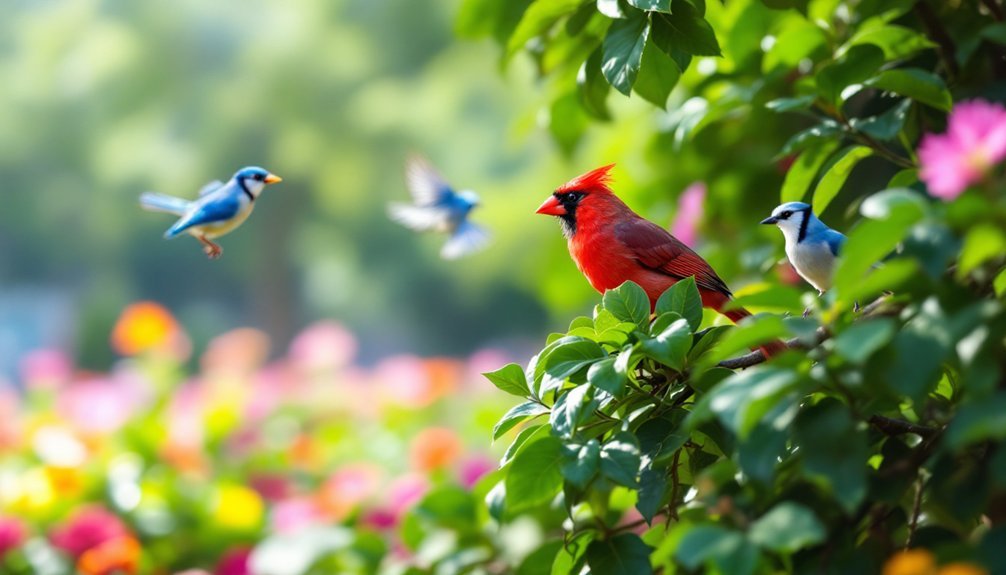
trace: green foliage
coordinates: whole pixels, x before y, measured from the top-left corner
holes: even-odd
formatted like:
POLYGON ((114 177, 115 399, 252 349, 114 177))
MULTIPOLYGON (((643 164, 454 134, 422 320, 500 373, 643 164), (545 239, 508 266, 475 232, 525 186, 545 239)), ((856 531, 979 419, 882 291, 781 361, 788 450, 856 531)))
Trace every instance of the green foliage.
MULTIPOLYGON (((995 481, 1006 431, 1002 423, 1006 318, 1001 299, 1006 288, 1003 183, 994 169, 983 186, 945 204, 928 197, 919 179, 918 147, 923 133, 939 130, 955 99, 989 93, 989 60, 1001 57, 1002 26, 973 1, 955 10, 929 2, 745 1, 722 3, 678 1, 573 3, 522 42, 556 99, 572 106, 550 119, 549 130, 564 135, 563 151, 574 152, 594 121, 656 119, 646 144, 661 185, 681 188, 688 177, 708 179, 716 201, 706 201, 707 218, 753 228, 749 207, 766 210, 778 201, 808 200, 827 221, 846 221, 847 240, 829 293, 812 303, 816 313, 804 319, 761 315, 733 327, 704 327, 701 300, 692 280, 678 282, 651 310, 642 289, 630 282, 606 293, 592 317, 575 320, 567 334, 558 334, 527 368, 541 385, 524 398, 548 411, 548 423, 515 437, 510 452, 536 445, 561 459, 536 507, 508 487, 531 468, 504 459, 501 470, 507 493, 497 501, 507 521, 523 515, 545 518, 562 544, 551 573, 605 573, 698 570, 728 573, 875 572, 905 543, 931 548, 941 564, 954 560, 997 566, 984 550, 998 542, 1005 485, 995 481), (801 346, 763 365, 748 350, 779 337, 801 346), (626 97, 634 92, 656 107, 650 114, 610 101, 610 86, 626 97), (567 34, 577 18, 601 23, 588 35, 567 34), (776 163, 784 177, 753 164, 776 163), (985 43, 966 31, 983 27, 985 43)), ((741 295, 739 304, 796 311, 807 303, 796 290, 768 281, 741 295)), ((769 256, 752 256, 761 241, 740 230, 746 251, 711 239, 712 259, 737 269, 739 259, 761 261, 746 271, 763 275, 769 256)))

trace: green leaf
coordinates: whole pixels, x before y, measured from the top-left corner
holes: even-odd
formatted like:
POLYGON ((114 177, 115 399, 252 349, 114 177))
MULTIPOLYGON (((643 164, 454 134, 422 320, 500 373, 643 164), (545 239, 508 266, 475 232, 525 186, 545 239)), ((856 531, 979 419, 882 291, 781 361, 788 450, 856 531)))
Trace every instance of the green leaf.
POLYGON ((643 288, 631 281, 627 281, 617 288, 605 292, 602 298, 603 307, 620 320, 634 323, 641 329, 645 330, 649 324, 650 312, 649 298, 643 288))
POLYGON ((530 425, 521 430, 511 443, 501 459, 500 464, 500 468, 508 464, 524 444, 533 436, 547 426, 543 424, 537 425, 530 425))
MULTIPOLYGON (((694 7, 686 0, 673 0, 670 14, 656 13, 652 14, 652 19, 655 35, 659 33, 658 46, 674 58, 673 51, 679 50, 688 54, 700 56, 718 56, 722 54, 714 32, 708 22, 697 13, 694 7)), ((683 71, 686 66, 679 66, 683 71)))
POLYGON ((843 127, 834 121, 826 118, 817 125, 799 132, 790 138, 784 145, 777 157, 784 157, 808 148, 814 145, 818 145, 840 141, 844 132, 843 127))
POLYGON ((739 325, 729 330, 712 350, 701 358, 702 366, 709 367, 733 355, 742 350, 746 350, 758 344, 787 337, 790 333, 780 316, 765 315, 750 319, 746 319, 739 325))
POLYGON ((821 68, 816 77, 817 89, 822 98, 836 106, 840 106, 844 100, 849 88, 860 84, 871 78, 884 62, 884 55, 881 49, 871 44, 864 44, 851 47, 845 54, 835 61, 821 68))
POLYGON ((821 168, 839 146, 839 141, 834 139, 827 139, 818 141, 808 146, 796 159, 787 172, 780 193, 780 202, 802 201, 821 168))
POLYGON ((526 397, 531 393, 522 367, 516 364, 511 363, 506 365, 498 370, 493 372, 482 373, 484 376, 500 390, 510 394, 522 397, 526 397))
POLYGON ((635 82, 641 63, 650 28, 649 21, 644 12, 634 11, 628 14, 626 19, 615 20, 609 29, 603 43, 603 52, 601 70, 604 76, 613 87, 625 95, 629 95, 635 82))
POLYGON ((561 471, 563 461, 562 443, 558 438, 544 436, 529 444, 517 454, 507 474, 505 481, 507 509, 513 512, 527 510, 550 502, 560 490, 563 479, 561 471))
POLYGON ((507 49, 504 57, 508 59, 523 48, 532 39, 547 32, 559 19, 571 13, 579 7, 583 0, 536 0, 527 8, 507 44, 507 49))
POLYGON ((781 67, 788 71, 798 66, 803 60, 812 59, 820 55, 830 53, 827 48, 828 38, 824 31, 816 25, 804 19, 800 18, 787 25, 776 38, 775 42, 765 55, 762 62, 762 72, 767 74, 781 67))
POLYGON ((518 405, 511 409, 498 421, 493 430, 493 440, 496 440, 508 431, 524 420, 548 412, 547 408, 536 402, 529 401, 518 405))
POLYGON ((654 41, 650 39, 646 43, 643 53, 639 73, 632 89, 643 98, 662 109, 666 107, 669 95, 678 82, 681 76, 681 71, 674 59, 657 47, 654 41))
POLYGON ((648 523, 652 522, 653 518, 659 510, 666 494, 668 485, 667 469, 644 468, 640 476, 638 496, 636 504, 636 508, 648 523))
POLYGON ((687 320, 692 330, 697 331, 701 324, 703 312, 701 297, 692 275, 676 282, 659 297, 655 305, 655 314, 660 315, 670 312, 676 313, 687 320))
POLYGON ((610 90, 610 85, 601 73, 602 49, 599 47, 591 54, 581 67, 577 76, 577 84, 580 101, 586 111, 591 115, 601 120, 608 121, 611 117, 610 112, 607 107, 607 97, 610 90))
POLYGON ((458 11, 458 15, 455 21, 455 29, 458 35, 463 38, 478 38, 491 33, 499 43, 505 44, 530 4, 534 0, 515 0, 504 2, 500 2, 493 0, 464 0, 458 11))
POLYGON ((644 457, 644 466, 662 466, 672 459, 674 453, 684 445, 688 439, 687 431, 683 428, 682 424, 687 412, 680 410, 675 410, 668 416, 663 416, 645 421, 636 432, 640 445, 640 450, 644 457))
POLYGON ((864 200, 860 207, 860 213, 865 217, 876 220, 893 220, 904 221, 913 223, 919 220, 930 212, 928 200, 919 192, 908 188, 895 188, 881 191, 871 195, 864 200))
POLYGON ((570 437, 575 433, 576 429, 586 416, 590 414, 599 404, 598 400, 594 399, 594 391, 592 387, 585 385, 580 385, 559 396, 552 408, 550 421, 554 434, 561 437, 570 437))
POLYGON ((799 381, 796 372, 788 369, 759 365, 734 374, 719 384, 700 400, 701 407, 697 407, 696 411, 708 408, 729 429, 743 440, 765 416, 770 411, 796 388, 799 381))
POLYGON ((961 253, 956 274, 959 279, 963 279, 970 273, 987 261, 1001 258, 1006 252, 1006 236, 1000 227, 989 224, 978 224, 967 233, 961 253))
POLYGON ((947 446, 951 449, 958 450, 968 445, 988 440, 1001 441, 1006 438, 1006 393, 1000 391, 991 397, 961 405, 947 429, 946 436, 947 446))
POLYGON ((814 513, 805 506, 792 502, 784 502, 775 506, 752 525, 749 532, 750 540, 761 547, 784 554, 791 554, 799 550, 819 543, 825 540, 827 533, 824 526, 814 513))
POLYGON ((870 44, 877 46, 883 51, 885 59, 889 61, 898 59, 907 58, 923 50, 938 47, 935 43, 931 41, 924 35, 914 30, 900 26, 891 24, 859 32, 850 39, 849 45, 870 44))
POLYGON ((619 398, 623 393, 628 376, 627 364, 631 356, 631 350, 623 352, 616 358, 607 358, 592 364, 588 371, 587 380, 589 384, 619 398))
POLYGON ((667 13, 671 13, 671 0, 627 0, 629 4, 641 10, 650 11, 655 11, 667 13))
POLYGON ((840 356, 857 365, 862 365, 874 353, 889 343, 894 336, 897 326, 893 320, 886 318, 882 318, 874 320, 859 322, 849 327, 833 340, 835 352, 840 356))
POLYGON ((739 533, 717 525, 703 524, 690 529, 680 541, 675 551, 675 558, 688 569, 694 570, 707 565, 714 565, 719 569, 715 572, 733 575, 750 575, 754 572, 759 556, 758 550, 739 533))
POLYGON ((912 103, 912 99, 905 99, 887 111, 879 115, 861 119, 850 119, 850 128, 882 141, 891 141, 896 139, 904 124, 909 109, 912 103))
POLYGON ((601 449, 601 473, 613 482, 628 487, 636 487, 641 460, 638 442, 635 436, 628 432, 622 432, 615 434, 601 449))
POLYGON ((541 361, 545 373, 554 378, 561 380, 569 377, 585 369, 598 360, 607 357, 607 353, 594 341, 583 339, 575 341, 568 341, 554 347, 541 361))
MULTIPOLYGON (((660 363, 680 372, 684 367, 686 358, 692 342, 692 332, 687 320, 679 318, 665 328, 656 337, 642 339, 639 344, 641 352, 660 363)), ((661 316, 662 317, 669 315, 677 316, 677 313, 670 312, 661 316)))
POLYGON ((592 573, 599 575, 649 575, 653 573, 649 558, 652 549, 643 542, 638 535, 631 533, 622 533, 609 539, 592 541, 586 551, 587 562, 592 573))
POLYGON ((562 152, 568 156, 574 152, 590 122, 590 118, 580 102, 580 96, 575 92, 571 91, 570 93, 557 97, 549 108, 548 121, 548 131, 562 152))
POLYGON ((850 413, 848 407, 833 399, 825 399, 817 404, 802 410, 793 425, 793 445, 802 455, 802 467, 806 476, 819 482, 822 487, 833 493, 841 506, 848 514, 852 514, 863 500, 867 492, 867 460, 869 453, 866 434, 857 425, 850 413))
POLYGON ((581 489, 585 489, 592 479, 600 472, 601 460, 601 447, 598 439, 592 439, 584 444, 568 444, 563 446, 564 462, 562 466, 562 474, 566 481, 581 489))
POLYGON ((775 112, 780 113, 809 109, 816 100, 816 97, 812 95, 805 95, 805 96, 786 98, 780 98, 769 101, 765 105, 766 108, 775 112))
POLYGON ((813 211, 819 215, 825 210, 841 189, 855 166, 863 159, 872 155, 872 150, 864 146, 852 146, 838 153, 837 158, 828 170, 821 178, 815 190, 813 198, 813 211))
POLYGON ((950 93, 942 79, 938 76, 927 71, 915 68, 885 70, 867 81, 866 85, 877 89, 889 91, 915 100, 943 111, 950 111, 953 104, 950 93))

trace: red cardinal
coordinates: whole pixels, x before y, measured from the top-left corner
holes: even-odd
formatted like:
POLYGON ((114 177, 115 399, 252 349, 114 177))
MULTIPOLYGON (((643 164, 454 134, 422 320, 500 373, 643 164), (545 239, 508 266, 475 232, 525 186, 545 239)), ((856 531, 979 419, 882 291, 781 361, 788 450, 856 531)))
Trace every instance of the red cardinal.
MULTIPOLYGON (((594 288, 602 293, 630 280, 643 287, 650 299, 651 311, 660 295, 676 282, 693 275, 704 306, 720 312, 735 323, 752 314, 742 308, 723 310, 732 295, 728 287, 705 260, 663 228, 639 216, 615 195, 609 187, 611 164, 584 174, 559 187, 536 211, 540 214, 556 216, 560 219, 571 257, 594 288)), ((764 344, 761 349, 767 357, 787 349, 783 343, 777 341, 764 344)))

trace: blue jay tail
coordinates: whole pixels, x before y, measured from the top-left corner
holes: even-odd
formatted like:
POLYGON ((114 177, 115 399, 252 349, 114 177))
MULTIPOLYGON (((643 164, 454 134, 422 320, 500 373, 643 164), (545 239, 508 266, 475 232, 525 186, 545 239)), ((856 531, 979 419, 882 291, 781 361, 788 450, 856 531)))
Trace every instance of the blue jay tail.
POLYGON ((154 211, 168 213, 180 216, 190 207, 191 202, 183 199, 152 192, 146 192, 141 195, 139 200, 142 208, 149 211, 154 211))

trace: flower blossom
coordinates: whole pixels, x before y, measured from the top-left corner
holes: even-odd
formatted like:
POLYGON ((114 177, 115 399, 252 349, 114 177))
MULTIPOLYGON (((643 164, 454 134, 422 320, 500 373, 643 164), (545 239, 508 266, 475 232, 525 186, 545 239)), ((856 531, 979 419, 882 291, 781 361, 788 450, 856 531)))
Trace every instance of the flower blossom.
POLYGON ((970 186, 983 180, 991 170, 1006 158, 1006 109, 1000 104, 977 99, 957 105, 949 116, 947 131, 943 134, 928 134, 922 139, 918 152, 921 168, 919 175, 933 195, 945 200, 952 200, 970 186))

